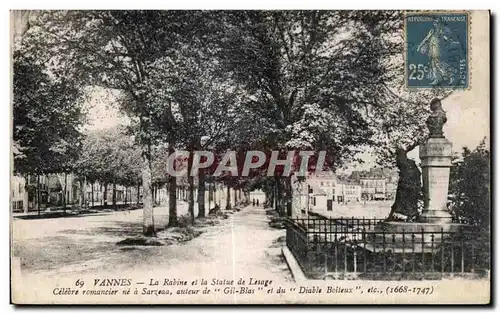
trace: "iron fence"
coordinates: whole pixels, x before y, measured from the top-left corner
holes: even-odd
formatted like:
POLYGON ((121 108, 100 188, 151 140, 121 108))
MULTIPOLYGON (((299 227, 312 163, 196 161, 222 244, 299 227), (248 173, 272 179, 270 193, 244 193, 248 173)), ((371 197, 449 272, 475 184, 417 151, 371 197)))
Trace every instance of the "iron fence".
POLYGON ((436 279, 449 276, 472 275, 481 275, 489 266, 489 250, 486 243, 478 239, 476 231, 470 228, 461 228, 457 231, 447 232, 442 229, 436 232, 421 230, 417 232, 387 232, 375 227, 382 219, 342 218, 331 219, 322 218, 310 219, 288 219, 287 224, 287 230, 286 239, 288 247, 295 257, 306 275, 311 278, 360 279, 436 279))

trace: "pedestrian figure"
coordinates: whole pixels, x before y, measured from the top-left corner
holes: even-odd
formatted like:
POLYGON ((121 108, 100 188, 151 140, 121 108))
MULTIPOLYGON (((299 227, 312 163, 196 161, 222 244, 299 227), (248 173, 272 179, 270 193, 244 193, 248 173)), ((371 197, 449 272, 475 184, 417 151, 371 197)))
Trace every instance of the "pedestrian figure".
POLYGON ((259 206, 259 199, 256 200, 256 205, 259 206))
POLYGON ((252 202, 253 206, 255 206, 255 199, 253 199, 252 202))

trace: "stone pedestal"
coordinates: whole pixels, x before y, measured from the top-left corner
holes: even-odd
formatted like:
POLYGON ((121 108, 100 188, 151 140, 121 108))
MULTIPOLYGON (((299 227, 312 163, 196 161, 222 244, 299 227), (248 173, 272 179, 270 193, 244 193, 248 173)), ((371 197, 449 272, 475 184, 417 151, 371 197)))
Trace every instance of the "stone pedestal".
POLYGON ((443 137, 430 137, 422 146, 421 144, 419 153, 422 164, 422 171, 424 199, 424 208, 418 222, 430 223, 447 224, 452 222, 452 216, 446 208, 452 155, 452 143, 443 137))

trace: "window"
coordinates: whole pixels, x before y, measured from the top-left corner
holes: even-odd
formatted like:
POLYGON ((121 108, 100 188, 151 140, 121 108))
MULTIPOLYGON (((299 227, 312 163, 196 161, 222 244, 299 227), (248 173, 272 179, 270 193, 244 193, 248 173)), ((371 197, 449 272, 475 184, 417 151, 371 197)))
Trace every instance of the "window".
POLYGON ((324 186, 324 182, 322 180, 320 183, 321 188, 322 187, 324 186))

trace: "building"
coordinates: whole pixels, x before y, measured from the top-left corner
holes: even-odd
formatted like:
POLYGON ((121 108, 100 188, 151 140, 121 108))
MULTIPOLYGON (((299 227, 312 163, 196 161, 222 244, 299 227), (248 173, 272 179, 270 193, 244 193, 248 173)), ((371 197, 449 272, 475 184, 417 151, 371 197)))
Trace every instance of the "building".
POLYGON ((351 180, 340 180, 332 171, 328 172, 323 172, 316 174, 311 174, 306 180, 309 190, 309 205, 311 209, 316 208, 320 210, 333 210, 334 204, 344 204, 350 202, 359 202, 361 199, 361 186, 358 182, 351 180))
POLYGON ((26 193, 25 188, 26 180, 22 177, 13 176, 11 179, 11 205, 13 211, 25 211, 24 205, 27 205, 28 199, 27 200, 28 193, 26 193))
MULTIPOLYGON (((81 206, 84 201, 84 206, 95 206, 108 204, 112 204, 113 194, 113 184, 108 184, 106 189, 104 184, 98 183, 93 184, 80 182, 74 174, 71 173, 67 174, 53 174, 37 176, 29 175, 25 177, 19 176, 11 176, 11 207, 14 212, 26 212, 38 210, 37 204, 40 203, 40 210, 53 209, 60 207, 64 204, 68 207, 81 206)), ((116 185, 116 200, 118 204, 125 202, 125 198, 130 203, 137 201, 137 188, 127 187, 116 185)))
POLYGON ((389 200, 394 200, 396 196, 397 188, 397 182, 390 181, 386 183, 386 199, 389 200))
POLYGON ((362 198, 366 200, 386 200, 386 185, 387 179, 383 177, 364 177, 360 179, 362 198))
POLYGON ((358 182, 352 181, 343 181, 337 185, 338 187, 337 202, 341 203, 342 202, 346 203, 349 202, 359 202, 361 199, 361 186, 358 182))

